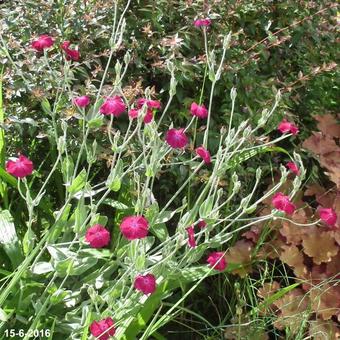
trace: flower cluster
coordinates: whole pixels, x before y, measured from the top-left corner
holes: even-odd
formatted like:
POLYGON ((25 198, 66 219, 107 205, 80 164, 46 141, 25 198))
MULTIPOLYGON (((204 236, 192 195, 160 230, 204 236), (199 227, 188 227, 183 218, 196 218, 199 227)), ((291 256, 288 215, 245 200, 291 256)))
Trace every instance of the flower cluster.
MULTIPOLYGON (((120 230, 123 236, 130 241, 143 238, 148 235, 149 223, 145 217, 136 215, 124 217, 120 225, 120 230)), ((101 248, 107 246, 110 241, 110 232, 103 226, 97 224, 87 229, 85 237, 85 241, 92 247, 97 248, 101 248)), ((90 327, 91 334, 104 340, 115 334, 114 322, 110 317, 99 321, 93 321, 90 327)), ((134 280, 133 287, 138 291, 146 295, 154 293, 157 289, 156 278, 152 273, 143 274, 137 275, 134 280)), ((214 270, 223 271, 227 268, 227 263, 223 252, 213 252, 208 255, 207 262, 214 270)), ((194 224, 186 229, 189 236, 189 240, 188 242, 190 247, 196 247, 196 244, 194 232, 194 224)), ((208 224, 203 220, 199 220, 197 226, 201 229, 205 228, 208 224)))
MULTIPOLYGON (((31 43, 31 47, 40 53, 54 45, 54 39, 50 36, 45 34, 40 36, 35 40, 31 43)), ((76 49, 72 49, 70 48, 71 42, 69 41, 65 41, 60 45, 61 49, 65 52, 66 56, 66 60, 70 60, 77 61, 80 59, 80 52, 76 49)))
POLYGON ((278 192, 273 196, 272 203, 275 208, 286 213, 286 214, 291 215, 293 214, 296 208, 296 207, 291 201, 289 197, 280 192, 278 192))
POLYGON ((70 47, 71 43, 68 41, 66 41, 62 43, 61 47, 64 51, 66 55, 66 60, 70 60, 77 61, 80 59, 80 54, 78 50, 74 49, 70 49, 70 47))
MULTIPOLYGON (((289 197, 285 195, 280 191, 273 196, 272 200, 272 204, 276 209, 286 213, 286 214, 291 215, 296 211, 296 207, 291 201, 289 197)), ((327 225, 330 230, 334 229, 337 222, 337 215, 335 211, 331 208, 327 208, 319 207, 318 212, 321 220, 327 225)), ((278 130, 282 133, 290 132, 294 135, 298 134, 299 130, 297 126, 293 123, 289 122, 285 119, 283 119, 278 126, 278 130)), ((289 170, 296 175, 300 175, 300 170, 297 164, 290 161, 286 165, 289 170)))
POLYGON ((160 101, 147 99, 145 98, 139 98, 136 104, 136 108, 131 108, 133 109, 129 110, 128 114, 131 119, 135 119, 140 116, 143 107, 146 106, 146 113, 143 120, 145 124, 147 124, 153 121, 155 111, 160 109, 161 105, 160 101))
MULTIPOLYGON (((119 226, 122 236, 128 241, 132 241, 142 239, 148 236, 150 227, 149 222, 143 215, 124 216, 119 226)), ((143 120, 145 124, 151 123, 154 119, 155 112, 161 109, 161 101, 144 98, 139 98, 128 112, 128 117, 133 120, 144 114, 143 120)), ((110 231, 102 225, 96 224, 86 230, 84 241, 92 248, 103 248, 109 246, 111 239, 110 231)), ((121 96, 115 95, 106 97, 99 108, 99 112, 105 116, 119 117, 129 108, 121 96)), ((6 172, 18 178, 23 178, 32 174, 33 170, 33 162, 20 154, 17 160, 8 160, 6 164, 6 172)), ((114 320, 110 317, 101 320, 92 322, 90 326, 91 334, 101 340, 106 340, 115 335, 116 330, 114 320)), ((142 273, 135 276, 133 280, 133 288, 145 295, 153 294, 157 289, 157 277, 151 273, 142 273)), ((165 141, 172 149, 184 149, 189 143, 189 139, 186 133, 187 128, 171 128, 165 134, 165 141)), ((290 197, 279 191, 272 197, 272 204, 274 208, 291 216, 296 210, 296 205, 291 201, 290 197)), ((206 260, 207 264, 213 269, 222 272, 227 268, 228 262, 223 251, 214 251, 209 254, 206 260)), ((202 229, 207 227, 206 221, 201 220, 185 229, 188 237, 188 248, 196 248, 198 242, 195 237, 195 227, 202 229)), ((330 208, 320 208, 318 212, 321 220, 330 228, 334 227, 337 221, 337 216, 334 210, 330 208)), ((54 39, 48 35, 42 35, 30 45, 38 52, 42 52, 54 45, 54 39)), ((193 119, 205 119, 209 117, 210 111, 204 105, 193 102, 189 109, 193 119)), ((79 61, 80 53, 77 49, 71 48, 71 41, 64 41, 60 47, 64 51, 66 60, 79 61)), ((276 128, 283 134, 290 133, 295 136, 300 131, 295 124, 283 119, 276 128)), ((207 165, 211 164, 211 154, 204 144, 194 150, 196 155, 207 165)), ((84 109, 91 104, 91 99, 87 94, 73 98, 73 104, 79 108, 84 109)), ((207 18, 195 20, 194 25, 198 27, 207 27, 211 26, 211 20, 207 18)), ((289 161, 286 166, 293 174, 300 176, 300 170, 297 164, 289 161)))
MULTIPOLYGON (((166 132, 165 139, 169 146, 175 149, 182 149, 188 145, 189 141, 184 128, 175 129, 177 128, 172 128, 166 132)), ((193 102, 190 108, 191 115, 200 119, 205 119, 208 115, 208 111, 204 105, 198 105, 197 103, 193 102)), ((211 164, 211 156, 209 151, 202 145, 196 148, 195 151, 196 155, 203 160, 205 164, 211 164)))

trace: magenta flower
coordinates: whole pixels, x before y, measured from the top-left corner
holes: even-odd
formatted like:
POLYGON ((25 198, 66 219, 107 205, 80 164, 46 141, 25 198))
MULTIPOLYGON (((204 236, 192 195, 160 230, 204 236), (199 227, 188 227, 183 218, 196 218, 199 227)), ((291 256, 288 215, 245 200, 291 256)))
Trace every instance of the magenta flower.
POLYGON ((79 51, 74 49, 70 49, 69 47, 71 43, 68 41, 66 41, 62 43, 61 47, 64 51, 66 54, 66 60, 69 60, 78 61, 80 57, 80 55, 79 51))
POLYGON ((139 113, 139 109, 131 109, 130 111, 129 109, 128 116, 132 119, 136 119, 138 117, 139 113))
POLYGON ((156 279, 154 275, 152 274, 147 274, 145 275, 139 275, 135 278, 134 283, 134 288, 139 291, 147 295, 148 294, 152 294, 156 289, 156 279))
POLYGON ((155 100, 151 100, 144 98, 139 98, 137 101, 137 107, 140 108, 145 104, 146 104, 149 109, 159 109, 161 108, 161 104, 160 101, 155 100))
POLYGON ((80 54, 78 50, 73 50, 69 49, 65 51, 66 55, 66 60, 70 60, 77 61, 80 59, 80 54))
POLYGON ((208 18, 204 18, 206 19, 198 19, 194 21, 194 26, 197 27, 207 27, 211 25, 211 20, 208 18))
POLYGON ((7 161, 6 166, 6 171, 10 174, 16 177, 21 178, 25 177, 32 174, 33 170, 33 165, 32 161, 27 158, 23 155, 19 155, 19 159, 18 157, 15 161, 9 160, 7 161))
POLYGON ((168 130, 165 138, 167 143, 173 148, 183 148, 188 144, 188 140, 187 136, 186 136, 183 128, 177 129, 171 128, 173 129, 168 130))
POLYGON ((219 271, 224 271, 227 266, 227 263, 223 252, 212 252, 207 259, 207 263, 208 262, 210 266, 219 271))
POLYGON ((272 199, 272 203, 275 208, 288 214, 291 215, 293 214, 296 208, 296 206, 290 201, 289 197, 280 192, 279 192, 275 194, 272 199))
POLYGON ((104 226, 97 224, 87 229, 85 237, 86 242, 88 242, 92 248, 102 248, 106 246, 110 243, 110 233, 104 226))
POLYGON ((195 151, 198 156, 202 158, 205 164, 210 164, 211 162, 211 158, 210 154, 208 150, 202 146, 201 146, 197 148, 196 149, 195 151))
POLYGON ((194 230, 194 226, 192 224, 190 227, 186 228, 186 230, 188 234, 188 244, 190 248, 195 248, 196 246, 195 234, 194 230))
POLYGON ((42 52, 43 50, 48 48, 52 46, 54 43, 54 42, 53 38, 48 35, 42 35, 36 40, 35 40, 31 43, 31 47, 38 51, 38 52, 42 52))
POLYGON ((149 224, 147 220, 142 216, 127 216, 129 217, 124 217, 120 225, 120 230, 126 239, 130 240, 139 239, 146 237, 148 233, 149 224))
POLYGON ((116 117, 120 116, 120 115, 125 111, 126 107, 122 98, 118 96, 113 96, 115 97, 110 97, 106 98, 106 101, 101 105, 100 109, 100 113, 101 113, 105 115, 112 115, 116 117))
POLYGON ((109 316, 108 318, 98 321, 93 321, 90 326, 90 331, 93 336, 100 340, 108 340, 110 336, 114 336, 115 332, 114 321, 109 316))
POLYGON ((292 172, 297 175, 301 174, 300 173, 300 171, 296 163, 292 162, 288 162, 286 165, 290 170, 292 172))
POLYGON ((61 44, 61 47, 64 51, 68 50, 70 45, 71 45, 70 41, 65 41, 61 44))
POLYGON ((278 128, 278 130, 283 134, 289 132, 293 134, 293 135, 297 135, 299 131, 298 127, 293 123, 288 122, 286 119, 284 119, 279 123, 278 128))
MULTIPOLYGON (((144 123, 146 124, 150 123, 153 119, 153 114, 152 110, 148 109, 144 117, 144 123)), ((129 117, 132 119, 134 119, 138 117, 141 112, 141 110, 139 109, 131 109, 128 113, 129 117)))
POLYGON ((322 221, 323 220, 328 226, 333 227, 334 227, 337 221, 337 215, 335 211, 331 208, 320 208, 319 211, 319 215, 322 221))
POLYGON ((198 118, 203 119, 207 118, 208 114, 208 111, 204 105, 205 104, 199 105, 197 103, 193 102, 191 105, 190 110, 192 115, 198 117, 198 118))
POLYGON ((198 222, 197 226, 202 229, 206 227, 207 225, 207 223, 202 219, 198 222))
POLYGON ((81 96, 74 98, 73 103, 77 106, 81 108, 84 108, 90 104, 90 98, 88 96, 84 95, 85 96, 81 96))
POLYGON ((150 123, 153 119, 154 115, 153 117, 153 113, 152 110, 148 109, 145 116, 144 115, 144 120, 143 120, 145 124, 146 124, 150 123))

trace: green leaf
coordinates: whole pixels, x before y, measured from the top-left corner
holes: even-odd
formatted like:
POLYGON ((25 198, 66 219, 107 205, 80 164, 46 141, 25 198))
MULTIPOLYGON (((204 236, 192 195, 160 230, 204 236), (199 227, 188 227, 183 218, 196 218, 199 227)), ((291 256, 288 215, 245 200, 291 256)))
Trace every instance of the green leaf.
POLYGON ((208 199, 203 202, 199 208, 199 214, 201 218, 204 218, 208 216, 212 210, 214 202, 214 197, 212 194, 208 199))
POLYGON ((21 263, 23 261, 23 257, 22 250, 19 244, 14 223, 13 224, 13 219, 9 211, 5 210, 0 212, 0 243, 3 247, 5 252, 9 258, 11 262, 14 269, 18 267, 21 263))
POLYGON ((64 300, 64 298, 70 295, 70 291, 66 291, 62 289, 57 289, 51 296, 50 300, 52 305, 55 305, 59 303, 64 300))
POLYGON ((51 329, 50 330, 50 334, 48 340, 53 340, 53 336, 55 328, 56 321, 56 317, 54 317, 54 318, 51 329))
POLYGON ((144 255, 139 255, 136 260, 135 262, 136 270, 139 271, 143 271, 145 268, 145 255, 143 254, 144 255))
POLYGON ((102 117, 98 117, 98 118, 91 119, 88 123, 89 128, 96 129, 96 128, 100 128, 103 124, 103 119, 102 117))
POLYGON ((18 239, 13 221, 13 219, 9 211, 8 210, 4 210, 0 212, 0 244, 9 244, 14 243, 19 240, 18 239))
POLYGON ((84 197, 81 197, 78 202, 77 208, 76 209, 74 213, 75 218, 75 222, 74 229, 75 233, 82 233, 82 227, 83 229, 87 226, 83 225, 87 217, 87 208, 85 205, 84 201, 84 197))
POLYGON ((23 240, 23 250, 25 255, 29 254, 32 250, 34 248, 36 237, 32 229, 28 229, 25 234, 23 240))
POLYGON ((72 205, 70 204, 68 204, 65 208, 57 223, 52 231, 49 230, 50 239, 52 243, 56 241, 58 237, 62 232, 64 227, 66 227, 68 222, 69 217, 72 205))
POLYGON ((37 262, 32 268, 31 270, 33 274, 35 274, 39 275, 54 271, 54 269, 51 263, 49 262, 37 262))
POLYGON ((85 325, 83 329, 82 336, 81 340, 88 340, 88 332, 91 321, 91 316, 92 318, 91 312, 88 312, 86 315, 85 325))
POLYGON ((262 310, 264 310, 267 308, 274 302, 286 294, 290 291, 294 289, 300 285, 302 283, 295 283, 287 287, 285 287, 281 289, 272 295, 267 298, 260 304, 256 307, 253 308, 250 312, 251 315, 255 314, 262 310))
POLYGON ((122 182, 121 183, 123 172, 123 161, 120 159, 119 158, 115 167, 110 174, 106 182, 107 187, 111 189, 112 191, 116 192, 120 190, 122 182))
POLYGON ((17 187, 17 179, 13 176, 9 174, 5 171, 3 167, 0 167, 0 178, 13 187, 17 187))
POLYGON ((164 223, 168 222, 172 217, 176 214, 177 210, 173 211, 165 211, 159 214, 158 215, 155 220, 155 224, 164 223))
POLYGON ((169 234, 166 226, 164 223, 160 223, 160 224, 151 225, 150 230, 160 241, 164 242, 169 236, 169 234))
POLYGON ((54 246, 47 246, 47 249, 51 256, 56 262, 60 261, 65 260, 72 257, 76 257, 76 253, 75 253, 71 251, 66 247, 56 245, 54 246))
POLYGON ((130 208, 126 205, 118 201, 113 200, 108 198, 103 201, 103 204, 105 204, 117 209, 118 210, 125 210, 130 208))
POLYGON ((66 276, 67 275, 73 276, 82 274, 92 267, 97 263, 98 259, 96 258, 91 257, 88 257, 84 258, 70 258, 63 261, 57 262, 55 268, 57 273, 62 277, 66 276))
POLYGON ((65 183, 68 183, 70 180, 72 176, 74 169, 74 163, 72 157, 68 156, 64 158, 62 164, 62 172, 63 178, 65 183))
POLYGON ((91 218, 89 225, 92 225, 99 224, 103 226, 107 226, 106 225, 108 221, 108 217, 107 216, 99 215, 101 214, 97 214, 91 218))
POLYGON ((148 166, 146 170, 145 176, 146 175, 148 177, 152 177, 154 176, 154 172, 152 167, 150 166, 148 166))
POLYGON ((110 184, 109 187, 112 191, 117 192, 120 190, 121 186, 121 180, 118 178, 114 178, 110 184))
POLYGON ((67 191, 72 194, 74 194, 78 192, 82 189, 83 189, 86 183, 86 180, 87 174, 85 169, 83 169, 73 181, 71 185, 67 188, 67 191))
POLYGON ((225 170, 233 168, 245 161, 259 154, 270 152, 279 152, 287 154, 289 157, 289 153, 284 149, 280 147, 272 146, 268 146, 270 147, 262 147, 242 152, 233 157, 229 162, 225 170))
POLYGON ((8 316, 3 309, 0 308, 0 321, 5 322, 8 320, 8 316))
POLYGON ((44 98, 41 103, 41 106, 43 110, 46 114, 51 115, 52 112, 50 103, 49 102, 46 98, 44 98))
POLYGON ((98 259, 107 258, 111 257, 112 255, 111 251, 108 249, 100 249, 90 248, 87 248, 83 249, 78 252, 79 256, 88 257, 93 257, 98 259))
POLYGON ((187 262, 188 264, 191 263, 197 262, 203 255, 207 248, 207 245, 203 244, 201 244, 195 248, 191 248, 189 251, 187 262))
MULTIPOLYGON (((157 202, 155 202, 147 208, 145 215, 150 224, 150 230, 157 238, 163 242, 164 241, 168 238, 168 231, 166 226, 165 223, 160 222, 162 221, 166 221, 170 219, 172 213, 168 211, 163 213, 161 217, 159 214, 159 207, 157 202)), ((177 211, 173 212, 174 213, 177 211)))
POLYGON ((67 275, 71 275, 72 276, 76 275, 80 275, 95 265, 97 264, 98 258, 91 256, 83 257, 81 253, 78 254, 69 250, 67 247, 55 246, 48 246, 47 248, 53 260, 53 264, 55 269, 59 276, 63 277, 67 275))
POLYGON ((150 224, 154 224, 159 212, 159 207, 157 202, 156 202, 152 204, 146 209, 146 211, 145 216, 147 220, 148 220, 150 224))

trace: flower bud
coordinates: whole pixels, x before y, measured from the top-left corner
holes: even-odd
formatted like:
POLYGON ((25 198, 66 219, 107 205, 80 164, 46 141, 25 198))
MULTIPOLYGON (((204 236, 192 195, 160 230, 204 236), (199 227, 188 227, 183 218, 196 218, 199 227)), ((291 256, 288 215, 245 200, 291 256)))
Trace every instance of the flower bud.
POLYGON ((223 44, 223 49, 228 49, 230 46, 231 38, 231 34, 232 32, 230 31, 227 36, 224 37, 223 44))
POLYGON ((64 136, 60 136, 58 140, 57 148, 60 154, 63 154, 65 152, 66 140, 64 136))
POLYGON ((124 57, 124 62, 126 65, 130 63, 131 59, 131 53, 130 55, 129 51, 127 51, 124 57))
POLYGON ((233 87, 230 92, 230 96, 232 101, 235 101, 237 95, 237 91, 235 87, 233 87))

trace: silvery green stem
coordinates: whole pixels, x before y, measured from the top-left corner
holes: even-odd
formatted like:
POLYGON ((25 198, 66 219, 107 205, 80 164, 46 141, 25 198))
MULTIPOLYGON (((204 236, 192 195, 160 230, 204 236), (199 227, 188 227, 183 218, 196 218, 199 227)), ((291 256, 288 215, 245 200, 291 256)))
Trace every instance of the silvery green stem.
POLYGON ((190 121, 186 128, 185 128, 184 132, 186 132, 190 127, 197 117, 193 116, 190 121))
POLYGON ((236 95, 237 95, 236 93, 236 89, 233 87, 231 90, 230 95, 232 102, 232 104, 230 118, 228 130, 228 134, 229 136, 230 132, 232 124, 233 117, 235 105, 236 95))
POLYGON ((209 56, 208 49, 207 34, 206 29, 204 26, 203 29, 204 43, 205 49, 206 59, 209 70, 210 68, 209 56))
POLYGON ((211 118, 212 102, 213 102, 214 90, 216 83, 216 81, 213 81, 212 84, 210 96, 208 112, 207 124, 206 129, 204 134, 203 145, 206 148, 208 148, 208 137, 210 125, 211 118))
POLYGON ((185 188, 187 184, 196 174, 204 164, 204 162, 201 162, 194 171, 189 177, 176 192, 171 198, 160 212, 160 214, 164 212, 171 204, 183 189, 185 189, 185 188))
POLYGON ((167 103, 165 107, 159 120, 158 119, 157 127, 157 131, 161 123, 164 118, 167 111, 172 101, 173 97, 173 96, 170 95, 167 103))

